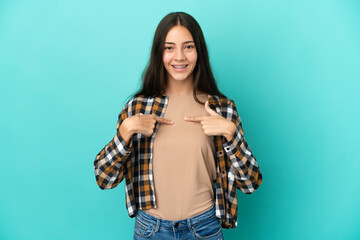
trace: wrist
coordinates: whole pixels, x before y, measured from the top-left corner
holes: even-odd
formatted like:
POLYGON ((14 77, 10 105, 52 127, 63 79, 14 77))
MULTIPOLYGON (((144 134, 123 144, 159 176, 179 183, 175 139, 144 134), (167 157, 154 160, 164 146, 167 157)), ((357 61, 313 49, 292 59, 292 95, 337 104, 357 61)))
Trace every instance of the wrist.
POLYGON ((232 139, 232 135, 228 134, 224 134, 223 136, 225 137, 227 141, 230 141, 232 139))
POLYGON ((129 126, 127 119, 125 119, 120 126, 119 132, 121 136, 127 145, 128 145, 129 141, 130 141, 131 137, 133 134, 133 132, 129 126))
POLYGON ((232 123, 232 124, 223 135, 227 140, 228 141, 230 141, 233 137, 234 134, 236 130, 236 128, 235 124, 232 123))
POLYGON ((133 125, 131 120, 130 118, 126 118, 125 120, 124 118, 123 125, 122 123, 124 130, 125 128, 125 132, 127 136, 131 137, 135 132, 134 125, 133 125))

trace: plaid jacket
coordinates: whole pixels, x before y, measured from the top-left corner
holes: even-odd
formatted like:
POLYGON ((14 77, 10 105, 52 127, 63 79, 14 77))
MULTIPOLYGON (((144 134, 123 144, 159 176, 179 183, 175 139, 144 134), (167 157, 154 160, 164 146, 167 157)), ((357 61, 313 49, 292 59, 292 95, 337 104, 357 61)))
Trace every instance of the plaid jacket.
MULTIPOLYGON (((113 139, 97 154, 94 163, 94 168, 97 184, 102 189, 110 189, 116 187, 125 177, 125 183, 126 205, 128 213, 131 218, 136 216, 137 209, 147 209, 156 207, 156 195, 154 189, 154 184, 152 164, 152 151, 155 137, 158 129, 161 123, 156 122, 153 134, 147 137, 139 133, 132 134, 128 147, 119 133, 119 127, 125 118, 141 113, 146 114, 153 114, 160 117, 164 116, 168 102, 168 96, 164 95, 159 95, 152 97, 141 95, 143 96, 132 97, 125 105, 118 117, 117 128, 117 132, 113 139)), ((235 228, 237 225, 237 194, 236 189, 239 189, 246 194, 251 194, 262 184, 262 175, 257 162, 245 140, 241 122, 235 104, 231 99, 208 94, 209 107, 225 118, 231 120, 237 127, 232 139, 228 142, 224 136, 214 136, 214 140, 216 153, 216 173, 217 177, 213 187, 215 196, 216 216, 221 219, 222 228, 235 228)))

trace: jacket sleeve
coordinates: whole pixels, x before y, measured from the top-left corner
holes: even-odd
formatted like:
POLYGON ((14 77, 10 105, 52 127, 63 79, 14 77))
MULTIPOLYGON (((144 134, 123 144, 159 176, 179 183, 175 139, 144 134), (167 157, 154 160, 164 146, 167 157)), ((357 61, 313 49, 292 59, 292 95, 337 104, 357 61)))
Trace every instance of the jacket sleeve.
POLYGON ((256 159, 250 149, 244 137, 244 132, 242 127, 241 120, 236 108, 234 101, 230 100, 227 111, 227 118, 231 120, 236 126, 236 130, 232 137, 230 141, 225 140, 223 147, 231 162, 231 167, 234 171, 229 171, 229 177, 236 183, 236 187, 245 193, 250 194, 254 192, 261 185, 262 181, 262 175, 256 159), (235 173, 235 176, 232 174, 235 173))
POLYGON ((117 125, 116 127, 117 131, 114 137, 97 155, 94 162, 94 169, 97 185, 102 189, 110 189, 116 187, 124 178, 124 172, 126 165, 125 163, 132 151, 132 137, 130 140, 128 147, 125 142, 121 136, 119 130, 120 126, 124 120, 128 117, 128 103, 126 103, 123 109, 119 115, 117 125))

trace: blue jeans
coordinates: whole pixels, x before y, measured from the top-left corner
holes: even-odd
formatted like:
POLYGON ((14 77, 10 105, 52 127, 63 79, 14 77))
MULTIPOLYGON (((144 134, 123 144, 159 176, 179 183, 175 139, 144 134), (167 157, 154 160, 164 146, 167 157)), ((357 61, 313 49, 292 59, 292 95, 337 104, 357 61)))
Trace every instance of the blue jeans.
POLYGON ((134 230, 134 240, 157 239, 163 239, 168 240, 172 239, 176 240, 181 239, 196 239, 219 240, 223 240, 223 236, 221 224, 220 219, 217 218, 215 214, 215 205, 213 204, 212 208, 200 214, 190 218, 177 221, 164 220, 148 214, 143 211, 139 209, 136 215, 134 230))

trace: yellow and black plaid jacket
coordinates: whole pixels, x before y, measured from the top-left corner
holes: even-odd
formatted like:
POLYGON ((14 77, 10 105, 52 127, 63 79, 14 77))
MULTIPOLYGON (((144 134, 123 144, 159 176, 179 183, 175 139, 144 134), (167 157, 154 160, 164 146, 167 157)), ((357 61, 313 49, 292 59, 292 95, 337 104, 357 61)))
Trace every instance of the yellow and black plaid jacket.
MULTIPOLYGON (((126 205, 128 213, 131 218, 136 216, 137 209, 147 209, 156 207, 156 200, 154 188, 154 184, 152 164, 154 138, 161 123, 156 122, 153 134, 148 137, 139 133, 135 133, 131 138, 128 147, 119 133, 119 129, 122 122, 126 118, 140 113, 147 114, 153 114, 160 117, 164 116, 168 102, 168 96, 164 95, 159 95, 152 97, 141 95, 143 96, 132 97, 125 105, 118 117, 117 128, 117 132, 113 139, 97 154, 94 163, 94 168, 97 184, 102 189, 110 189, 116 187, 125 177, 125 183, 126 205)), ((214 183, 214 187, 216 211, 216 216, 221 220, 223 228, 235 228, 237 225, 237 199, 236 188, 240 189, 244 193, 249 194, 253 193, 262 183, 262 176, 259 166, 246 141, 245 140, 242 125, 234 101, 228 98, 208 94, 209 107, 225 118, 231 120, 237 127, 232 139, 228 142, 224 136, 214 136, 214 140, 216 153, 216 171, 217 177, 214 183)))

